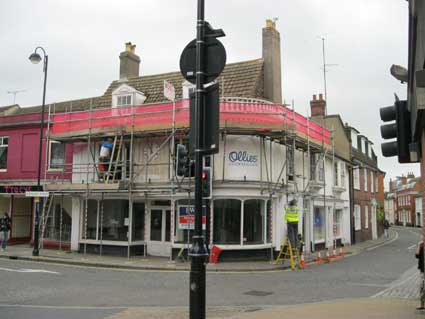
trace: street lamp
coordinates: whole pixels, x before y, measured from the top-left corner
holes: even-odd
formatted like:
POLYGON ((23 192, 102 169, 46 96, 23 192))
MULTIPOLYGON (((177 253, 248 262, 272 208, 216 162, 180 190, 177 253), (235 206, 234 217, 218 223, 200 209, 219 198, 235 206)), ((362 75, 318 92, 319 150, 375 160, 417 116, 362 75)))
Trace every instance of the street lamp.
MULTIPOLYGON (((36 47, 33 53, 29 56, 29 60, 34 64, 38 64, 43 58, 37 52, 37 50, 41 50, 43 54, 44 60, 43 73, 44 71, 44 82, 43 91, 42 106, 40 126, 39 152, 38 157, 38 165, 37 186, 37 190, 41 192, 41 185, 40 181, 41 173, 42 151, 43 132, 44 126, 45 97, 46 89, 47 74, 48 62, 48 56, 45 50, 41 47, 36 47)), ((34 228, 34 239, 33 256, 39 256, 39 230, 40 208, 41 206, 40 197, 35 197, 36 205, 35 217, 34 228)))

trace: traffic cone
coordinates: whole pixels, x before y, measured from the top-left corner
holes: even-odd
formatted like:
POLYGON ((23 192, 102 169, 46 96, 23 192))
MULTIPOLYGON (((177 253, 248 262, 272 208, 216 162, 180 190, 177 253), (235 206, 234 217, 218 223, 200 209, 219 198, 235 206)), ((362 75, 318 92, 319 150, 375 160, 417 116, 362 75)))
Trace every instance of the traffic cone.
POLYGON ((329 263, 331 259, 330 257, 329 250, 326 250, 326 259, 329 263))
POLYGON ((300 258, 300 266, 301 268, 305 268, 306 264, 305 265, 304 252, 302 252, 300 258))
POLYGON ((339 252, 338 256, 340 257, 344 257, 343 249, 342 246, 339 248, 339 252))
POLYGON ((322 259, 320 251, 318 251, 317 256, 316 262, 322 262, 322 259))
POLYGON ((333 253, 332 257, 333 259, 337 258, 335 246, 333 249, 333 253))

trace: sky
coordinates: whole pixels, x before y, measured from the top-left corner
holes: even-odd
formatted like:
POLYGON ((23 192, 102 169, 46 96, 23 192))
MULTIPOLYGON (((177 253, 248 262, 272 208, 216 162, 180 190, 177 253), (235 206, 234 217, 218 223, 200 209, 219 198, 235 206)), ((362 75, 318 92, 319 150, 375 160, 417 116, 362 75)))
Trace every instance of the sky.
MULTIPOLYGON (((277 18, 276 25, 281 35, 283 96, 286 102, 294 101, 296 112, 307 115, 312 94, 324 93, 321 37, 325 37, 326 59, 328 65, 327 82, 328 114, 340 114, 342 119, 372 140, 380 168, 387 173, 386 180, 411 172, 419 176, 419 164, 399 164, 396 158, 382 158, 381 147, 379 108, 393 104, 395 92, 401 99, 406 97, 406 86, 396 81, 389 73, 391 64, 407 65, 407 52, 408 12, 407 1, 397 0, 206 0, 205 18, 215 28, 222 28, 227 36, 221 39, 226 49, 228 63, 261 58, 262 30, 267 18, 277 18)), ((141 75, 178 71, 181 51, 196 34, 196 0, 42 0, 0 0, 0 36, 2 43, 0 54, 0 105, 11 105, 14 97, 7 91, 26 90, 16 95, 16 102, 23 107, 41 104, 43 76, 42 65, 32 65, 28 59, 36 46, 43 46, 49 57, 46 102, 50 103, 102 95, 111 81, 119 78, 119 54, 124 48, 124 43, 130 41, 137 46, 135 51, 141 58, 141 75)))

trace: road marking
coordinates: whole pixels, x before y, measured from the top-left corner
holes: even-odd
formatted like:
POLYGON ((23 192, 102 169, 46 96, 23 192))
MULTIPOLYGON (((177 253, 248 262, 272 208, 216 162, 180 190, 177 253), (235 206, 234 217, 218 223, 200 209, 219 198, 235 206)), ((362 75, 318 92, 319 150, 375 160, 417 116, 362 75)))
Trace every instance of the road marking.
POLYGON ((45 273, 61 275, 60 274, 59 272, 51 271, 40 269, 14 269, 4 268, 0 268, 0 270, 8 271, 10 272, 27 273, 45 273))
MULTIPOLYGON (((409 281, 413 278, 417 276, 416 267, 413 267, 408 270, 404 273, 411 273, 407 277, 401 280, 399 279, 395 281, 387 288, 383 290, 372 296, 370 297, 372 298, 376 298, 381 296, 390 291, 403 285, 409 281)), ((400 276, 403 277, 403 276, 404 275, 400 276)))
POLYGON ((407 248, 409 250, 413 249, 418 245, 414 244, 412 245, 407 248))
POLYGON ((399 236, 399 234, 396 230, 395 233, 396 231, 396 236, 392 239, 388 241, 383 242, 383 243, 376 246, 375 246, 365 249, 367 251, 371 251, 378 248, 391 243, 397 240, 399 236))

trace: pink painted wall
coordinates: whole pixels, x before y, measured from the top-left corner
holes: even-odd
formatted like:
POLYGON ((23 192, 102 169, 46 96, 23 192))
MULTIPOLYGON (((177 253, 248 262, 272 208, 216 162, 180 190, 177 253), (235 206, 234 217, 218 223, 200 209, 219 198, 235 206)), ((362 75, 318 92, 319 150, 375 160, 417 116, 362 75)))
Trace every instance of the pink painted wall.
MULTIPOLYGON (((39 123, 36 123, 41 116, 37 114, 29 114, 25 115, 9 116, 0 118, 0 137, 8 136, 8 145, 7 172, 0 171, 0 180, 27 180, 36 181, 37 177, 38 167, 39 133, 40 128, 39 123), (5 124, 10 126, 4 126, 5 124)), ((71 171, 73 145, 66 145, 65 154, 65 162, 68 168, 65 172, 47 172, 47 179, 71 179, 70 169, 71 171)), ((46 141, 43 140, 41 178, 43 181, 45 177, 46 161, 46 141)))

